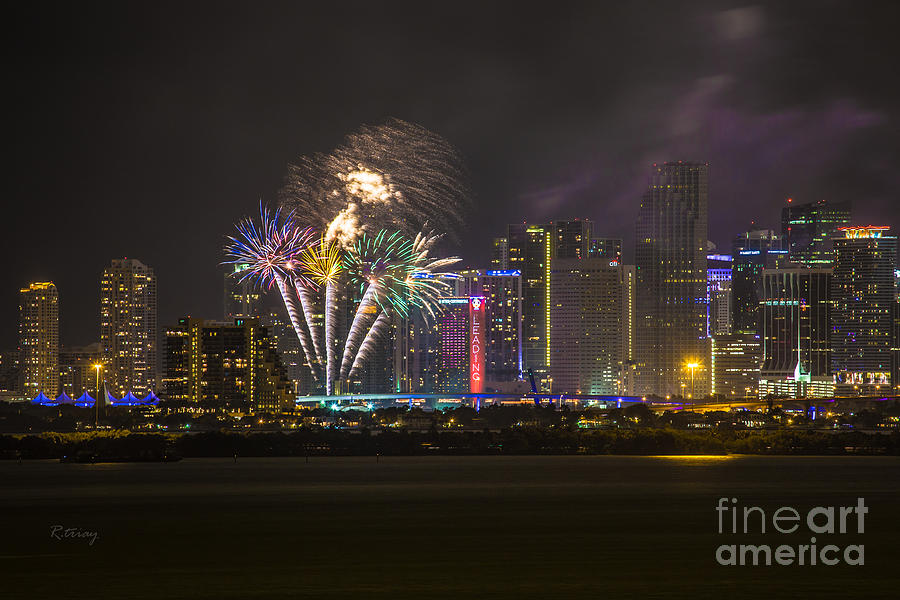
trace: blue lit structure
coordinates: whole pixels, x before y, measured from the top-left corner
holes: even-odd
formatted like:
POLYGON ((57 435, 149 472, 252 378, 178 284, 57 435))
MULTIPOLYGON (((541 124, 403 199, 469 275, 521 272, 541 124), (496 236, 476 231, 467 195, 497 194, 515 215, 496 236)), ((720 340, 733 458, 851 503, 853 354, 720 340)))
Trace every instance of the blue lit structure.
POLYGON ((68 405, 74 404, 74 400, 70 397, 63 391, 56 399, 56 403, 59 405, 66 404, 70 404, 68 405))
POLYGON ((38 396, 33 399, 30 403, 43 406, 59 406, 57 401, 47 397, 42 391, 38 396))
POLYGON ((90 408, 94 407, 96 400, 85 391, 79 398, 74 401, 76 407, 86 408, 90 408))

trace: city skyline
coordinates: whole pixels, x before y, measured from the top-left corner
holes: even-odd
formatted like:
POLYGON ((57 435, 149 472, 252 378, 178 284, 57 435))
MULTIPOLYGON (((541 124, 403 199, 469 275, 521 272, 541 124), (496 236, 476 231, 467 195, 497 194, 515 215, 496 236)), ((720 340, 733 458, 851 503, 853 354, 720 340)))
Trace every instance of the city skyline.
MULTIPOLYGON (((185 314, 218 315, 218 247, 229 225, 263 201, 274 203, 287 164, 301 154, 332 148, 348 130, 394 116, 414 121, 447 138, 464 156, 481 209, 469 221, 458 250, 468 266, 487 266, 492 236, 510 222, 591 217, 602 235, 623 236, 626 262, 632 262, 633 226, 647 165, 666 160, 709 161, 712 240, 722 249, 754 219, 761 228, 777 230, 783 201, 853 200, 857 222, 900 226, 895 206, 898 120, 897 85, 887 78, 897 43, 889 28, 896 7, 857 6, 850 21, 838 4, 816 7, 820 27, 807 27, 808 9, 764 3, 756 6, 726 5, 714 10, 699 4, 671 7, 568 8, 548 15, 519 10, 513 24, 499 7, 481 10, 477 22, 446 14, 436 15, 477 42, 477 49, 441 36, 434 21, 417 11, 361 9, 363 18, 349 22, 330 52, 322 52, 321 23, 335 18, 328 8, 302 18, 290 7, 277 27, 265 20, 222 13, 213 27, 201 27, 208 13, 189 6, 176 24, 159 14, 132 6, 129 35, 121 40, 103 12, 63 8, 49 21, 26 7, 16 16, 17 32, 33 51, 12 69, 13 80, 24 84, 13 135, 24 142, 15 159, 9 185, 13 201, 3 240, 17 261, 0 296, 0 315, 16 310, 16 289, 33 281, 54 280, 66 302, 61 315, 61 338, 72 345, 90 342, 99 298, 79 284, 96 277, 111 258, 134 257, 158 269, 161 289, 181 291, 161 300, 160 323, 171 323, 185 314), (369 94, 346 94, 353 84, 341 75, 353 66, 369 94), (41 222, 47 233, 37 245, 28 228, 12 225, 41 222), (73 243, 79 245, 76 269, 65 260, 73 243), (360 47, 372 67, 390 63, 391 69, 359 67, 360 47), (837 49, 829 40, 836 29, 847 42, 837 49), (629 34, 629 25, 641 24, 639 37, 629 34)), ((1 348, 14 346, 15 322, 0 329, 1 348)))

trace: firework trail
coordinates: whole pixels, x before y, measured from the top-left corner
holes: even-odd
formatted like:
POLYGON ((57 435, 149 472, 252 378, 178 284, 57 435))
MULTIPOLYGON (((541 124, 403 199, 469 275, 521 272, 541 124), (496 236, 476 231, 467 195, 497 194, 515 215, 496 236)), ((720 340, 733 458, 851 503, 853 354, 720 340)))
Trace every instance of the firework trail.
POLYGON ((270 289, 277 286, 294 328, 303 348, 309 366, 315 376, 313 356, 308 337, 309 333, 300 319, 295 300, 295 285, 304 285, 308 283, 302 274, 297 271, 298 259, 314 240, 314 234, 310 228, 298 228, 290 215, 282 219, 280 209, 273 211, 260 205, 260 225, 248 218, 237 223, 237 236, 229 236, 230 241, 224 249, 228 259, 225 264, 245 265, 240 281, 250 280, 260 287, 270 289))
POLYGON ((345 260, 350 283, 363 294, 345 343, 340 374, 342 379, 348 377, 358 363, 366 358, 388 316, 394 314, 406 318, 413 308, 419 308, 433 317, 437 308, 437 299, 448 291, 450 285, 442 279, 454 275, 437 271, 458 262, 459 258, 432 259, 428 253, 440 237, 432 234, 419 233, 413 241, 397 232, 391 233, 383 230, 373 238, 363 234, 345 260), (368 328, 374 317, 376 321, 368 328))
POLYGON ((337 292, 338 280, 342 271, 341 250, 340 245, 334 242, 328 242, 324 236, 316 244, 309 247, 303 252, 300 259, 301 267, 312 281, 317 285, 325 288, 325 309, 324 338, 326 357, 325 366, 326 394, 331 395, 333 391, 333 383, 337 374, 335 370, 336 354, 336 324, 338 307, 337 300, 337 292))
POLYGON ((387 312, 382 311, 378 316, 364 339, 348 373, 348 377, 352 377, 366 360, 373 349, 385 326, 390 322, 390 318, 387 312))
POLYGON ((466 174, 459 155, 446 140, 422 127, 393 118, 383 125, 366 126, 346 137, 343 143, 331 153, 302 158, 289 168, 285 184, 280 194, 282 206, 302 216, 305 222, 325 232, 327 239, 338 241, 349 250, 362 233, 374 234, 385 227, 413 237, 429 222, 452 235, 462 224, 463 213, 469 209, 469 193, 466 174))

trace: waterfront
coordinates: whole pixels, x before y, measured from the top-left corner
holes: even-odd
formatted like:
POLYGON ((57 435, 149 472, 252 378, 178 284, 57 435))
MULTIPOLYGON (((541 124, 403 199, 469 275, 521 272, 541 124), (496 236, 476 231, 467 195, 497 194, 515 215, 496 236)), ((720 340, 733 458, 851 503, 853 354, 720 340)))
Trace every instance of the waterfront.
MULTIPOLYGON (((725 585, 731 597, 883 597, 895 590, 900 496, 900 457, 760 457, 738 456, 631 457, 615 456, 435 457, 293 458, 189 459, 173 464, 63 464, 53 461, 0 461, 5 535, 2 562, 10 597, 269 598, 289 596, 391 598, 408 597, 721 597, 725 585), (865 567, 720 567, 713 554, 724 538, 717 534, 716 501, 721 497, 737 497, 743 505, 807 507, 852 504, 862 496, 870 508, 865 534, 853 538, 867 547, 865 567), (92 545, 81 539, 51 539, 50 528, 61 525, 99 534, 92 545)), ((804 543, 809 537, 782 536, 785 543, 804 543)))

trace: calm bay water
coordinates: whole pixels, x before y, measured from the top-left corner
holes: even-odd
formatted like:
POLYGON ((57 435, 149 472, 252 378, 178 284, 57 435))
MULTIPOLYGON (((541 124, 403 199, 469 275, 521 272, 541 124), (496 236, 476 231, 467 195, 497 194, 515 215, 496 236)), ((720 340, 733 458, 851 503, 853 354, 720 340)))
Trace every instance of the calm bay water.
POLYGON ((0 462, 0 512, 3 516, 2 587, 9 598, 210 598, 347 597, 370 598, 612 597, 743 598, 869 598, 894 596, 899 588, 900 457, 576 457, 460 457, 348 458, 194 459, 171 464, 120 464, 74 465, 48 461, 0 462), (719 497, 738 498, 740 506, 761 506, 771 514, 779 506, 793 506, 802 512, 814 506, 854 505, 861 496, 869 507, 864 534, 828 536, 837 544, 865 544, 865 566, 795 566, 722 567, 715 562, 715 549, 722 543, 808 544, 809 535, 719 535, 716 507, 719 497), (87 538, 50 538, 54 525, 99 534, 92 546, 87 538))

